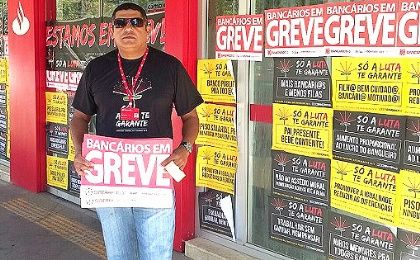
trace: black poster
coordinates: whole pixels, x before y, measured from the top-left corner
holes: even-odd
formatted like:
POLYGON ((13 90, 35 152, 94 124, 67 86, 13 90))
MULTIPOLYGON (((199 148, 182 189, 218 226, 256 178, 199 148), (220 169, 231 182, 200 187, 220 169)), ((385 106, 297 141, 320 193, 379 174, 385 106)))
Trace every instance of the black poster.
POLYGON ((47 123, 46 127, 47 133, 47 151, 48 155, 58 155, 61 157, 66 157, 68 153, 68 127, 65 125, 54 123, 47 123))
MULTIPOLYGON (((75 71, 79 71, 84 69, 89 61, 114 49, 114 41, 112 36, 113 32, 113 27, 110 16, 101 18, 90 18, 74 21, 52 22, 47 26, 46 31, 47 59, 47 70, 75 71)), ((149 39, 149 44, 154 47, 162 50, 165 42, 164 21, 164 11, 148 14, 148 21, 151 27, 151 31, 149 39)))
POLYGON ((0 155, 5 156, 3 157, 8 157, 7 154, 7 148, 8 150, 7 144, 8 134, 7 136, 7 131, 3 130, 0 129, 0 155))
POLYGON ((327 212, 325 207, 301 202, 295 200, 287 199, 281 196, 269 197, 269 225, 270 223, 269 234, 271 238, 277 240, 290 244, 320 252, 326 252, 325 234, 324 232, 327 219, 326 216, 327 212))
POLYGON ((420 260, 420 233, 416 233, 408 231, 402 229, 398 229, 397 238, 398 236, 398 245, 396 253, 397 256, 396 259, 403 260, 420 260))
POLYGON ((220 200, 225 197, 230 195, 221 191, 210 190, 206 192, 200 192, 198 196, 198 200, 200 224, 200 228, 209 230, 229 237, 233 237, 231 231, 228 221, 223 212, 220 206, 220 200))
POLYGON ((6 88, 8 86, 4 83, 0 83, 0 107, 7 107, 7 92, 6 88))
POLYGON ((69 191, 74 192, 72 193, 80 194, 80 188, 81 182, 80 178, 74 168, 74 165, 72 161, 68 161, 68 167, 69 185, 69 191))
POLYGON ((311 58, 274 58, 274 87, 273 91, 274 103, 280 103, 326 107, 331 107, 331 78, 329 69, 325 60, 323 57, 313 57, 311 58))
POLYGON ((329 184, 331 164, 329 159, 317 158, 294 154, 283 151, 272 150, 272 185, 273 193, 302 201, 320 205, 329 206, 329 184))
POLYGON ((402 141, 405 135, 405 117, 377 114, 362 112, 334 111, 333 128, 334 132, 333 139, 333 158, 339 160, 357 163, 364 164, 386 170, 398 172, 400 168, 401 157, 402 153, 402 141))
POLYGON ((329 253, 330 259, 342 259, 357 260, 361 259, 368 260, 394 260, 394 252, 396 244, 396 238, 392 231, 387 227, 336 213, 331 212, 328 228, 329 238, 329 253))
POLYGON ((406 128, 406 133, 404 143, 404 151, 403 164, 403 168, 412 170, 420 172, 420 118, 411 117, 407 117, 406 128))
POLYGON ((7 152, 8 146, 7 148, 8 134, 8 118, 7 99, 7 95, 6 84, 0 84, 0 155, 7 157, 7 152))
POLYGON ((8 118, 7 109, 6 107, 0 107, 0 129, 3 131, 7 131, 8 122, 8 118))
POLYGON ((74 113, 74 109, 72 105, 74 99, 75 93, 74 91, 67 91, 67 95, 68 101, 67 99, 68 103, 67 101, 68 107, 68 119, 69 125, 73 117, 74 113))

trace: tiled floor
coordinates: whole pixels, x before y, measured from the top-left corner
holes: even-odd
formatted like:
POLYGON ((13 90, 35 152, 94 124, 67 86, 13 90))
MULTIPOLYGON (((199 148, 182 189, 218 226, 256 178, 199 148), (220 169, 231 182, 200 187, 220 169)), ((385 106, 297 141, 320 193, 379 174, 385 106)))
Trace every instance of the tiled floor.
MULTIPOLYGON (((89 210, 82 209, 78 206, 74 204, 47 193, 40 193, 36 194, 26 191, 8 183, 0 181, 0 259, 5 260, 25 259, 32 260, 38 260, 52 259, 57 260, 76 259, 83 260, 106 259, 105 254, 100 225, 95 213, 89 210)), ((189 259, 182 254, 174 252, 174 259, 178 260, 189 259)))

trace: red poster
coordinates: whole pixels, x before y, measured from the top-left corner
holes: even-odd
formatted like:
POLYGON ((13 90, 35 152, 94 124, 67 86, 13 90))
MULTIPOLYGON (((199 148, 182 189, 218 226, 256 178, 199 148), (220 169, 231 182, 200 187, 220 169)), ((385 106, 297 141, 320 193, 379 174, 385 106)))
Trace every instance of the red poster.
POLYGON ((82 72, 74 71, 57 71, 47 70, 46 73, 46 79, 47 87, 50 88, 54 88, 58 90, 67 91, 67 90, 76 91, 77 87, 82 75, 82 72))
POLYGON ((323 23, 324 5, 316 5, 311 6, 265 10, 265 53, 266 57, 285 57, 302 56, 307 57, 320 56, 324 53, 323 28, 323 23))
POLYGON ((420 1, 400 1, 399 3, 397 16, 399 21, 398 28, 398 38, 397 45, 399 52, 401 56, 420 56, 420 1))
POLYGON ((381 1, 337 2, 320 5, 265 10, 265 57, 302 57, 325 56, 375 56, 379 57, 388 56, 420 56, 420 3, 416 1, 409 1, 379 0, 381 1))
POLYGON ((326 47, 325 54, 333 56, 388 56, 399 55, 395 47, 396 41, 397 18, 396 9, 398 5, 396 1, 392 0, 382 0, 378 1, 367 2, 363 1, 355 3, 350 2, 336 3, 332 3, 325 5, 324 36, 324 44, 326 47))
POLYGON ((223 58, 233 60, 249 60, 260 61, 262 60, 263 46, 263 14, 258 15, 247 15, 225 16, 220 16, 216 17, 216 58, 223 58))

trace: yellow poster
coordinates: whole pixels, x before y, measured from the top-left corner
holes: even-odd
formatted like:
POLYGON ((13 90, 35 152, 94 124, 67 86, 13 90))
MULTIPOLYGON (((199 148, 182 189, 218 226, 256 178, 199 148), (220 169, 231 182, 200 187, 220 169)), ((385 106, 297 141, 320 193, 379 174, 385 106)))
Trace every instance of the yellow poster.
POLYGON ((408 66, 409 66, 408 70, 409 78, 408 76, 406 87, 402 90, 404 90, 403 97, 403 111, 405 115, 414 116, 420 116, 420 63, 418 58, 412 59, 408 59, 408 66))
POLYGON ((67 190, 68 184, 68 162, 66 158, 61 158, 47 155, 47 184, 56 187, 61 188, 67 190))
POLYGON ((67 96, 65 93, 57 92, 46 92, 46 121, 56 123, 67 124, 67 96))
POLYGON ((230 60, 220 59, 208 59, 206 60, 199 60, 197 68, 197 88, 203 98, 207 102, 216 102, 229 103, 233 104, 236 103, 236 92, 235 83, 232 64, 230 60))
POLYGON ((199 131, 197 139, 196 144, 217 146, 218 147, 224 147, 228 146, 236 148, 237 146, 236 123, 235 124, 236 112, 236 108, 231 106, 222 106, 224 105, 207 104, 205 103, 200 105, 197 109, 197 113, 199 117, 199 131))
POLYGON ((397 222, 398 227, 415 232, 420 233, 420 173, 412 171, 401 170, 400 175, 398 179, 398 201, 396 204, 398 207, 398 213, 397 222))
POLYGON ((232 149, 223 149, 207 146, 203 146, 198 148, 196 167, 196 185, 207 187, 220 191, 232 194, 234 194, 235 174, 236 176, 238 154, 236 150, 232 149))
POLYGON ((361 111, 368 111, 372 113, 397 114, 401 114, 403 106, 403 90, 410 76, 408 59, 398 58, 375 58, 341 57, 332 57, 332 79, 333 101, 333 107, 340 110, 361 111))
POLYGON ((288 152, 302 154, 302 155, 329 158, 331 158, 332 150, 331 144, 332 140, 332 134, 333 112, 332 108, 325 108, 277 104, 273 104, 273 149, 278 150, 284 150, 288 152))
POLYGON ((352 163, 344 162, 336 160, 332 160, 330 189, 331 187, 331 207, 332 207, 356 214, 385 224, 396 224, 395 216, 398 209, 396 205, 396 201, 398 186, 397 180, 400 176, 396 173, 380 169, 352 163))
POLYGON ((6 58, 0 58, 0 83, 7 84, 8 82, 8 59, 6 58))
POLYGON ((75 154, 75 150, 74 146, 71 136, 70 128, 69 130, 68 139, 68 160, 73 161, 74 161, 75 154))

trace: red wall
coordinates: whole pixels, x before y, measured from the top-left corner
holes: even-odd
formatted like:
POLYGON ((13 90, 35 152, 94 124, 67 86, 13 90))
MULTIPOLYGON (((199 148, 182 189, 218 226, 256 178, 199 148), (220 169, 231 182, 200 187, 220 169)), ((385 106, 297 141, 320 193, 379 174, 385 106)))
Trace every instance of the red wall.
POLYGON ((10 131, 11 149, 10 172, 11 182, 26 189, 36 192, 43 191, 45 188, 46 179, 45 168, 45 99, 44 95, 45 89, 45 1, 21 0, 8 0, 9 34, 9 52, 10 96, 10 131), (17 35, 13 32, 12 25, 14 20, 17 19, 19 7, 17 2, 21 3, 24 16, 29 20, 30 26, 26 34, 22 35, 17 35))
MULTIPOLYGON (((198 9, 198 1, 194 0, 166 0, 165 20, 166 32, 166 43, 165 47, 167 52, 177 57, 184 65, 187 69, 192 79, 196 82, 197 43, 197 39, 198 29, 197 25, 198 9)), ((195 152, 190 158, 185 170, 187 177, 179 184, 175 186, 176 194, 176 229, 174 245, 175 250, 180 251, 184 251, 184 242, 195 236, 195 171, 195 152)), ((180 130, 174 133, 174 140, 175 144, 179 143, 181 138, 180 130)), ((174 120, 175 128, 182 123, 178 120, 174 120)))

